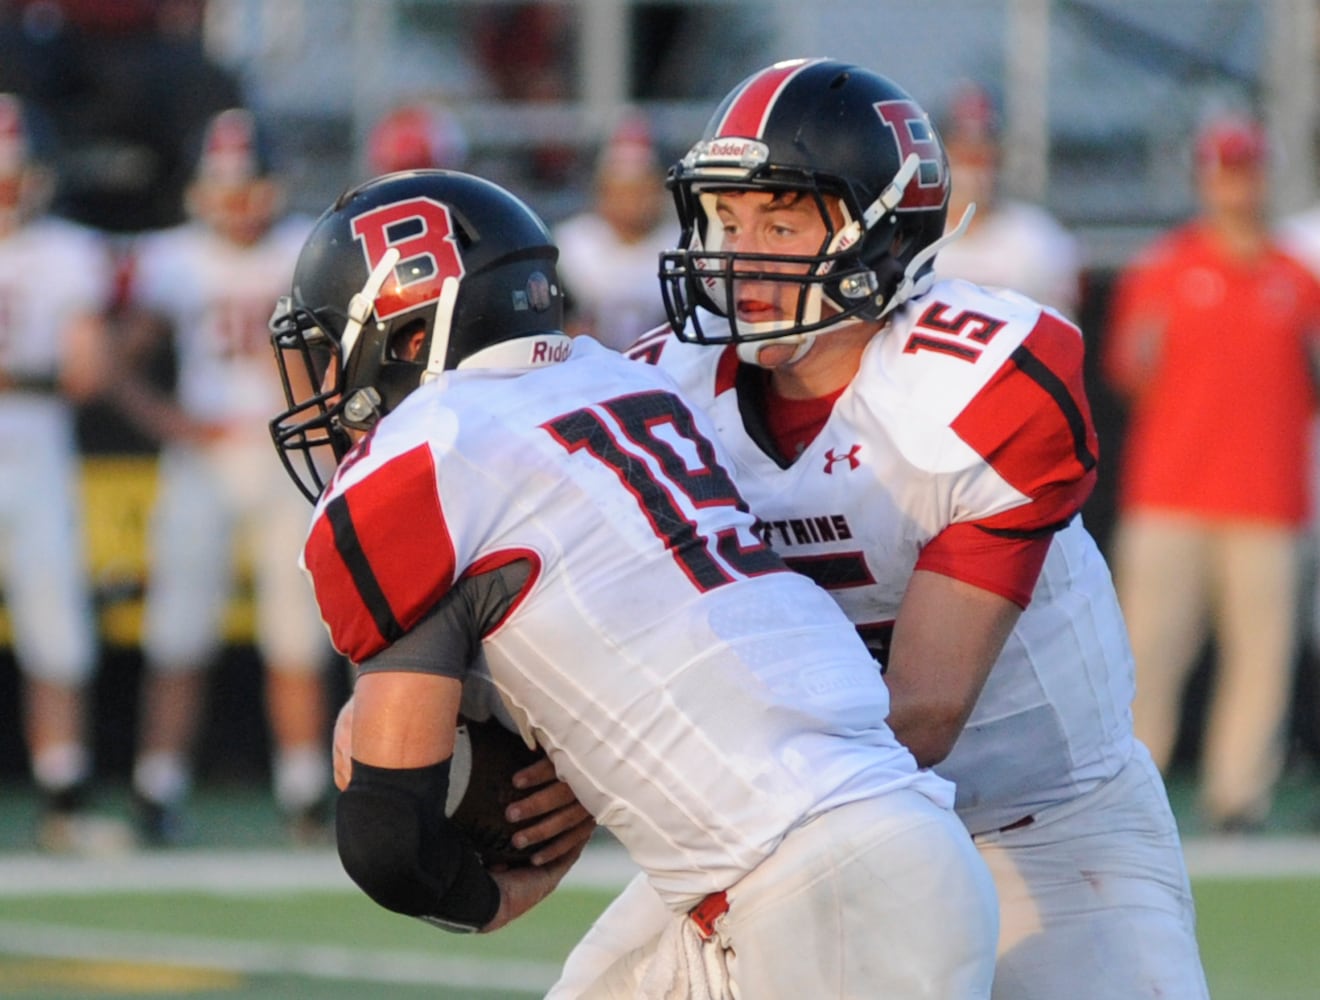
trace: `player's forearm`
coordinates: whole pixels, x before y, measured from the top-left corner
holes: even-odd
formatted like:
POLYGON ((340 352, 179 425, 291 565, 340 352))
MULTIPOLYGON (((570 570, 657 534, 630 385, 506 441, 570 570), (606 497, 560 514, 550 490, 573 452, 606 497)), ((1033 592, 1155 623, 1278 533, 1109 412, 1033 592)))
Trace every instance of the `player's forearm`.
POLYGON ((935 766, 951 752, 1021 611, 1014 603, 994 593, 938 573, 918 569, 913 575, 896 619, 885 677, 890 692, 891 710, 888 722, 899 740, 909 747, 922 767, 935 766))
POLYGON ((897 739, 909 749, 919 766, 925 768, 934 767, 941 763, 950 753, 970 714, 970 707, 954 706, 943 700, 918 701, 912 698, 899 696, 887 720, 897 739))

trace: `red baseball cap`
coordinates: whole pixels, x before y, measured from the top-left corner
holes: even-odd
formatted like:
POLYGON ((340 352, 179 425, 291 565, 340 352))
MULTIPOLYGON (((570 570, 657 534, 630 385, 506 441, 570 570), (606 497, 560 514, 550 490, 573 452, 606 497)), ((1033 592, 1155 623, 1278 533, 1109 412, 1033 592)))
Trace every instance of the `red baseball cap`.
POLYGON ((376 174, 426 168, 462 169, 468 154, 467 137, 458 119, 445 108, 426 102, 400 104, 376 123, 367 140, 367 159, 370 170, 376 174))
POLYGON ((1197 164, 1204 167, 1212 165, 1219 168, 1244 167, 1257 167, 1265 162, 1268 152, 1268 143, 1265 131, 1259 122, 1250 118, 1238 116, 1227 116, 1212 120, 1202 127, 1197 136, 1195 151, 1197 164))
POLYGON ((629 110, 615 126, 598 155, 596 166, 597 176, 606 175, 623 180, 636 180, 662 175, 663 169, 648 118, 636 110, 629 110))

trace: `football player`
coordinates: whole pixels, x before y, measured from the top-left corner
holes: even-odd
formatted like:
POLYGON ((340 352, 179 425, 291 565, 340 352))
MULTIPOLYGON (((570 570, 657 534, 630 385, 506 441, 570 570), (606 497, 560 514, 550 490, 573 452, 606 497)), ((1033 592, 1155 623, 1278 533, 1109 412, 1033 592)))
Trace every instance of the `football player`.
POLYGON ((1003 184, 1004 144, 998 113, 989 92, 968 80, 957 87, 938 129, 949 159, 951 185, 948 221, 957 224, 970 203, 976 208, 960 238, 944 246, 934 264, 939 278, 962 278, 981 285, 1010 289, 1056 309, 1070 319, 1077 317, 1082 287, 1082 254, 1078 241, 1043 205, 1011 196, 1003 184))
POLYGON ((664 311, 654 292, 657 255, 671 245, 674 233, 664 185, 665 172, 646 118, 634 111, 615 127, 597 156, 590 206, 560 222, 552 232, 560 252, 560 271, 567 287, 570 333, 589 335, 619 351, 664 320, 664 311))
POLYGON ((85 556, 78 459, 72 403, 89 400, 101 387, 106 363, 103 317, 112 295, 112 268, 107 249, 93 231, 44 213, 52 181, 34 114, 14 95, 0 93, 0 568, 16 657, 23 677, 23 720, 32 771, 44 801, 36 839, 46 849, 95 853, 122 850, 131 845, 130 830, 115 819, 90 812, 88 799, 93 768, 88 718, 97 651, 85 556))
MULTIPOLYGON (((856 66, 813 58, 780 63, 754 74, 725 97, 700 140, 669 173, 683 230, 681 249, 662 255, 662 287, 672 326, 640 341, 632 353, 661 366, 714 422, 764 538, 794 567, 828 588, 881 662, 893 702, 888 722, 919 762, 957 784, 957 811, 997 881, 1001 918, 995 1000, 1207 996, 1180 839, 1160 776, 1132 731, 1133 662, 1108 569, 1078 515, 1096 477, 1096 438, 1083 388, 1083 340, 1074 324, 1030 299, 960 281, 936 282, 931 263, 947 239, 948 168, 940 138, 918 103, 890 80, 856 66)), ((647 888, 638 881, 601 917, 552 997, 569 997, 598 967, 646 936, 647 888)))
POLYGON ((298 840, 326 835, 328 782, 326 669, 333 658, 310 593, 296 566, 296 538, 306 526, 306 511, 288 492, 279 463, 270 454, 266 420, 282 392, 271 366, 266 322, 271 304, 284 291, 311 220, 282 212, 283 193, 263 135, 250 111, 230 108, 214 117, 206 129, 193 182, 188 190, 189 223, 140 238, 134 252, 128 299, 146 328, 171 336, 177 365, 176 392, 166 395, 139 373, 129 370, 116 386, 120 406, 163 442, 158 468, 157 498, 151 521, 150 554, 142 640, 147 669, 133 782, 145 840, 161 844, 177 842, 183 832, 181 811, 191 782, 193 742, 200 724, 207 673, 223 644, 224 615, 236 578, 235 556, 239 541, 247 544, 254 581, 257 647, 264 660, 276 799, 298 840))
POLYGON ((345 193, 316 225, 271 325, 290 404, 271 424, 279 452, 316 509, 302 557, 336 647, 357 665, 348 785, 337 802, 337 846, 346 871, 381 906, 451 929, 495 931, 550 892, 575 855, 544 865, 488 872, 443 813, 456 718, 481 701, 548 755, 561 779, 642 868, 668 914, 663 934, 604 973, 589 995, 606 999, 656 995, 772 997, 988 997, 996 920, 989 878, 951 810, 952 786, 916 765, 885 725, 888 695, 866 648, 826 593, 787 567, 757 536, 708 420, 691 410, 664 374, 562 330, 562 294, 549 231, 526 206, 500 187, 467 174, 427 170, 386 176, 345 193), (317 455, 329 451, 339 463, 327 486, 317 455))

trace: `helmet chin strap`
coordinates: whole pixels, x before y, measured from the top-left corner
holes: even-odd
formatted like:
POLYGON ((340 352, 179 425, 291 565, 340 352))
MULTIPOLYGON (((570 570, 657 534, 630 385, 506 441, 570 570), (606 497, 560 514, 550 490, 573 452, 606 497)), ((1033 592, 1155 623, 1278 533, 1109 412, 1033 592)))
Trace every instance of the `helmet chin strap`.
POLYGON ((880 315, 884 316, 908 299, 924 293, 934 281, 934 273, 930 272, 920 277, 915 277, 922 267, 937 254, 939 250, 953 242, 965 233, 975 212, 975 203, 969 203, 956 227, 917 253, 908 264, 898 286, 891 295, 880 315))
POLYGON ((444 372, 454 312, 460 286, 460 279, 451 275, 443 280, 433 323, 428 356, 425 369, 421 376, 419 384, 424 384, 441 376, 444 372))
POLYGON ((832 334, 852 326, 860 325, 867 321, 855 316, 850 316, 845 319, 810 333, 800 334, 765 340, 740 342, 736 345, 737 355, 742 362, 760 367, 771 367, 761 364, 759 357, 761 350, 768 347, 796 345, 790 356, 773 367, 779 367, 795 363, 803 358, 811 349, 819 337, 832 334))
POLYGON ((743 362, 763 367, 777 367, 798 362, 814 345, 817 333, 811 334, 800 334, 765 340, 739 342, 736 346, 737 357, 743 362), (760 365, 759 356, 762 350, 770 347, 794 345, 793 353, 785 360, 774 366, 760 365))
MULTIPOLYGON (((361 291, 352 295, 347 308, 348 318, 340 340, 341 372, 346 373, 351 370, 353 356, 359 344, 362 329, 373 313, 376 300, 384 284, 392 273, 402 254, 396 247, 390 247, 370 273, 361 291)), ((380 416, 381 397, 375 386, 363 386, 346 397, 341 410, 341 417, 345 425, 360 430, 368 429, 380 416)))
POLYGON ((353 295, 347 307, 348 320, 340 341, 341 358, 345 371, 349 368, 350 361, 357 346, 361 331, 371 314, 382 287, 392 273, 402 254, 396 247, 389 247, 370 274, 361 291, 353 295))

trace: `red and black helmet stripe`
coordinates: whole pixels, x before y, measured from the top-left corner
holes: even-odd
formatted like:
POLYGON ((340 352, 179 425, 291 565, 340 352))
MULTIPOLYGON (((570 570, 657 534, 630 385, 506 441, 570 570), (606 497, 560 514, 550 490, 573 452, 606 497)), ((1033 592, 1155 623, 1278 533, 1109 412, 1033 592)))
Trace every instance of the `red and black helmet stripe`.
POLYGON ((807 67, 823 60, 813 59, 777 63, 748 79, 732 97, 722 117, 710 137, 715 138, 734 137, 761 138, 776 102, 794 78, 807 67))

